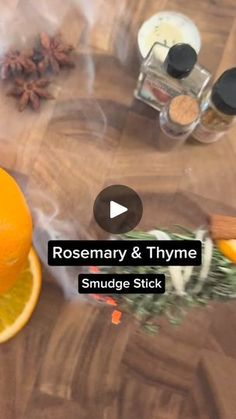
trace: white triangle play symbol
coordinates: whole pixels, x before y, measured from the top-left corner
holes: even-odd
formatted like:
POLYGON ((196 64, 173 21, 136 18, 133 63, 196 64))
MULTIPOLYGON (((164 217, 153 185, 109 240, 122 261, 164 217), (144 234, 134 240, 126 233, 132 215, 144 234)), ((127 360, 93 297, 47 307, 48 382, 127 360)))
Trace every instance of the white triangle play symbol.
POLYGON ((128 208, 119 204, 118 203, 114 201, 110 201, 110 218, 112 219, 128 211, 128 208))

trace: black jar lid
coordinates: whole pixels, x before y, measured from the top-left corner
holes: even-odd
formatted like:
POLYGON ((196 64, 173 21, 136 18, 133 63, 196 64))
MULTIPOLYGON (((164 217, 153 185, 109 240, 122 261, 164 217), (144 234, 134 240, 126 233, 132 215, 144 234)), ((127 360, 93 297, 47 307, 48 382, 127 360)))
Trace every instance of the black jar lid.
POLYGON ((170 48, 164 64, 168 74, 173 77, 179 79, 183 78, 189 75, 193 69, 197 61, 197 53, 189 44, 181 43, 177 44, 170 48))
POLYGON ((211 98, 213 103, 218 110, 227 115, 236 115, 236 68, 232 68, 224 72, 221 76, 217 81, 213 87, 212 92, 211 98))

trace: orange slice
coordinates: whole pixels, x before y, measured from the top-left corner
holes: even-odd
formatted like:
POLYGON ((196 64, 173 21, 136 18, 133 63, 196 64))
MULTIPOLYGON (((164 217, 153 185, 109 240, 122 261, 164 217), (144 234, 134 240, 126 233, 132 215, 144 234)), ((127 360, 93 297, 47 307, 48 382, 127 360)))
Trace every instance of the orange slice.
POLYGON ((217 241, 217 245, 221 253, 232 262, 235 264, 236 264, 236 240, 234 239, 230 240, 219 240, 217 241))
POLYGON ((38 300, 41 287, 41 267, 37 256, 33 248, 31 248, 26 267, 19 275, 16 281, 11 289, 0 296, 0 343, 7 341, 18 333, 29 320, 38 300))

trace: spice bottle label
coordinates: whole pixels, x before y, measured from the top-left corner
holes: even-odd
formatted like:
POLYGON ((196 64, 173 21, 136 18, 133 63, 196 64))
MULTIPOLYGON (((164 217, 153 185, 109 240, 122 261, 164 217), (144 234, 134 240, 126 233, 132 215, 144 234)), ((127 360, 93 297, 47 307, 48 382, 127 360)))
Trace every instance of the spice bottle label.
POLYGON ((223 135, 224 137, 225 132, 220 132, 214 131, 205 127, 203 124, 199 123, 193 134, 193 137, 200 142, 205 143, 212 143, 218 141, 223 135))
POLYGON ((178 93, 177 92, 167 91, 166 86, 159 82, 155 80, 155 81, 150 77, 146 76, 143 81, 140 87, 138 94, 139 97, 150 104, 152 106, 159 110, 174 96, 178 93))

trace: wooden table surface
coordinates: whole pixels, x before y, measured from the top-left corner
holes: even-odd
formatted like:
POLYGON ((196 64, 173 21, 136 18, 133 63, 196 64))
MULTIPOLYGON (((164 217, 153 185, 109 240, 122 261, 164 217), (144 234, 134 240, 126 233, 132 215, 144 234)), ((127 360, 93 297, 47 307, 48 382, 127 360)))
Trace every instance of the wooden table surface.
MULTIPOLYGON (((107 185, 119 183, 133 187, 143 200, 144 213, 140 228, 147 229, 179 223, 192 227, 204 225, 210 212, 236 213, 235 181, 236 177, 236 126, 222 141, 209 146, 190 144, 171 154, 159 154, 155 144, 158 133, 156 113, 132 98, 140 66, 136 42, 138 28, 146 18, 161 10, 174 10, 182 12, 194 19, 202 34, 201 63, 209 68, 215 75, 236 64, 236 0, 107 0, 73 1, 51 0, 42 4, 51 24, 56 22, 65 39, 76 45, 76 70, 64 70, 60 76, 54 79, 51 87, 56 99, 43 105, 40 114, 35 114, 28 110, 21 114, 15 109, 14 100, 5 96, 6 85, 1 85, 0 108, 0 164, 14 175, 27 195, 33 213, 35 226, 35 244, 44 264, 43 289, 39 304, 29 324, 15 339, 0 347, 0 414, 2 419, 76 419, 168 419, 187 418, 234 419, 236 410, 234 393, 236 370, 236 304, 230 303, 190 312, 181 327, 174 328, 163 322, 163 327, 157 337, 150 337, 141 332, 128 317, 117 327, 110 323, 111 310, 107 307, 92 305, 80 299, 72 302, 68 299, 75 288, 77 272, 70 272, 62 268, 51 271, 45 265, 47 238, 79 238, 98 237, 103 234, 96 226, 91 212, 95 196, 107 185)), ((8 0, 7 5, 2 1, 3 16, 9 20, 12 13, 21 18, 8 25, 9 31, 20 33, 33 33, 42 27, 47 28, 48 21, 38 14, 36 19, 37 2, 25 0, 8 0)))

